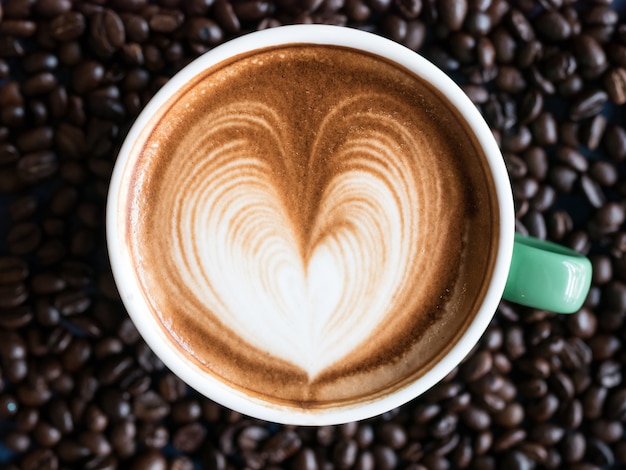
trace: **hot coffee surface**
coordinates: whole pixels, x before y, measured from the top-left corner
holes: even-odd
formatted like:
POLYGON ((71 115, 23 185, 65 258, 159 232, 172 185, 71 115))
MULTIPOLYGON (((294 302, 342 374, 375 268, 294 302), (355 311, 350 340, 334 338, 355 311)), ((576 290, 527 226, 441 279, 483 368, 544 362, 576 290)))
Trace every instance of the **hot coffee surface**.
POLYGON ((498 223, 493 186, 477 144, 445 100, 421 79, 385 60, 349 49, 323 46, 295 45, 258 51, 210 69, 177 93, 153 120, 136 147, 127 235, 143 294, 165 331, 199 368, 240 390, 276 403, 312 407, 366 399, 395 390, 421 374, 452 345, 471 320, 483 295, 495 256, 498 223))

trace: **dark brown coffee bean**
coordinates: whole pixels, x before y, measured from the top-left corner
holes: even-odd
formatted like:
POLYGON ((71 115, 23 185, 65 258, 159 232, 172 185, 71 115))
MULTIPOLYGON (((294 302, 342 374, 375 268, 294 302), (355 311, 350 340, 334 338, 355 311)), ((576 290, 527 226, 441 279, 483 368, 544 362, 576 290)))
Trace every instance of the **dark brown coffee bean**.
POLYGON ((602 67, 606 64, 607 60, 603 47, 591 36, 583 34, 573 38, 572 43, 574 53, 580 66, 593 68, 596 67, 602 67))
POLYGON ((531 429, 529 435, 530 439, 536 442, 539 442, 547 446, 552 446, 557 444, 561 440, 565 433, 563 429, 553 424, 549 423, 538 423, 531 429))
POLYGON ((491 424, 491 417, 489 413, 485 410, 477 406, 470 405, 462 412, 460 416, 461 420, 465 425, 471 429, 479 431, 485 430, 489 428, 491 424))
POLYGON ((614 455, 609 445, 597 439, 587 439, 587 450, 586 454, 591 462, 601 467, 610 467, 614 465, 615 461, 614 455))
POLYGON ((406 36, 408 30, 408 26, 407 21, 398 15, 390 15, 385 18, 383 25, 383 30, 389 38, 397 42, 402 42, 406 36))
POLYGON ((124 44, 126 36, 124 24, 118 14, 110 9, 105 9, 94 14, 90 19, 89 39, 91 47, 98 56, 104 59, 108 58, 124 44))
POLYGON ((52 18, 68 11, 72 8, 72 2, 69 0, 39 0, 34 6, 34 10, 39 14, 43 16, 52 18))
POLYGON ((181 11, 171 10, 161 10, 149 18, 148 24, 151 30, 158 33, 170 34, 177 30, 184 22, 184 16, 181 11))
POLYGON ((502 90, 509 93, 516 93, 526 89, 526 82, 521 71, 513 67, 507 66, 501 66, 495 81, 495 84, 502 90))
POLYGON ((568 51, 558 51, 548 56, 542 61, 543 71, 545 78, 554 82, 560 82, 565 80, 575 72, 577 65, 574 55, 568 51))
POLYGON ((557 197, 556 191, 550 186, 544 185, 545 186, 540 186, 536 193, 533 197, 531 201, 531 207, 535 210, 540 212, 544 212, 551 208, 555 201, 557 197))
POLYGON ((562 41, 567 39, 570 37, 572 28, 570 23, 557 10, 544 10, 535 19, 534 24, 536 31, 539 32, 542 36, 551 41, 562 41))
POLYGON ((608 125, 603 138, 603 144, 610 158, 614 161, 618 162, 626 159, 626 130, 622 127, 614 125, 608 125))
POLYGON ((0 22, 0 34, 8 36, 12 36, 18 38, 27 38, 33 36, 37 30, 37 25, 35 22, 27 20, 14 20, 8 19, 0 22))
POLYGON ((57 68, 58 64, 58 59, 56 55, 50 52, 40 51, 35 51, 24 57, 22 61, 22 65, 29 74, 35 74, 44 71, 51 71, 57 68))
POLYGON ((74 11, 67 11, 55 17, 50 23, 50 34, 53 39, 60 42, 69 42, 80 38, 86 30, 86 19, 82 13, 74 11))
POLYGON ((475 435, 473 447, 474 453, 477 455, 482 455, 489 451, 493 442, 493 434, 489 431, 484 431, 475 435))
POLYGON ((578 178, 578 175, 576 171, 568 166, 561 165, 557 165, 550 168, 548 177, 551 183, 556 189, 567 194, 571 192, 578 178))
POLYGON ((582 173, 586 172, 588 168, 588 162, 585 156, 572 147, 566 146, 560 146, 556 152, 556 156, 558 160, 566 164, 572 168, 582 173))
POLYGON ((547 359, 539 357, 521 357, 516 363, 517 367, 524 373, 536 378, 542 378, 544 379, 549 377, 551 372, 550 364, 547 359))
POLYGON ((83 420, 84 424, 88 430, 96 432, 101 432, 105 429, 108 424, 108 418, 100 408, 96 404, 90 403, 85 409, 83 416, 83 420))
POLYGON ((0 36, 0 57, 9 59, 22 57, 25 53, 23 45, 19 41, 18 39, 10 36, 6 36, 2 35, 4 36, 0 36))
POLYGON ((398 457, 396 453, 389 447, 382 445, 376 445, 373 450, 375 464, 375 468, 379 468, 385 470, 390 470, 397 467, 398 457))
POLYGON ((67 290, 56 295, 54 299, 54 305, 62 315, 67 316, 76 315, 85 312, 91 305, 91 300, 87 294, 81 290, 77 289, 75 290, 67 290))
POLYGON ((605 91, 598 89, 590 90, 583 92, 574 99, 570 107, 570 116, 572 120, 577 121, 594 116, 600 112, 608 99, 608 95, 605 91))
POLYGON ((518 386, 518 390, 521 395, 527 398, 539 398, 545 396, 548 390, 547 383, 543 379, 539 378, 532 378, 522 382, 518 386))
POLYGON ((468 11, 468 4, 466 0, 457 1, 445 0, 438 4, 438 12, 441 22, 451 31, 455 31, 461 28, 468 11))
POLYGON ((114 451, 120 458, 128 458, 136 454, 136 442, 135 438, 137 431, 135 421, 130 419, 122 419, 109 426, 107 435, 114 451))
POLYGON ((615 167, 612 163, 601 161, 595 161, 590 164, 589 173, 590 177, 596 182, 602 186, 607 187, 613 186, 617 182, 619 177, 617 171, 615 167))
POLYGON ((595 25, 605 25, 616 24, 618 21, 618 15, 616 11, 615 11, 607 5, 595 5, 585 13, 584 19, 586 24, 595 25))
POLYGON ((508 429, 502 433, 495 439, 493 443, 492 448, 495 452, 498 452, 512 448, 526 439, 526 431, 523 429, 508 429))
POLYGON ((333 450, 333 461, 338 468, 352 468, 356 462, 358 455, 358 446, 356 442, 352 440, 342 440, 336 444, 333 450))
POLYGON ((444 414, 444 415, 437 417, 430 422, 429 427, 430 432, 433 437, 440 439, 449 436, 455 429, 458 421, 458 417, 454 415, 450 414, 444 414))
POLYGON ((620 365, 617 361, 611 359, 601 362, 596 372, 596 379, 598 383, 607 388, 612 388, 617 386, 621 383, 622 377, 622 373, 620 365))
POLYGON ((576 95, 580 93, 583 89, 585 81, 578 73, 572 73, 557 84, 557 92, 562 96, 567 97, 571 97, 576 95))
POLYGON ((584 435, 579 432, 568 434, 565 435, 559 446, 564 462, 571 463, 578 462, 583 459, 586 449, 586 440, 584 435))
POLYGON ((520 10, 516 9, 512 9, 507 16, 507 20, 509 25, 511 29, 518 38, 523 41, 526 42, 532 41, 535 37, 534 29, 531 24, 526 17, 520 10))
POLYGON ((132 408, 133 408, 133 412, 136 416, 145 421, 156 421, 168 415, 170 411, 170 405, 166 402, 156 393, 152 391, 150 391, 142 395, 134 397, 132 408))
POLYGON ((534 143, 540 146, 555 144, 558 138, 557 122, 552 113, 548 112, 542 112, 530 123, 530 129, 533 137, 534 143))
POLYGON ((626 101, 626 69, 622 67, 618 67, 609 70, 603 77, 603 82, 604 88, 612 102, 618 105, 624 104, 626 101))
POLYGON ((523 96, 519 111, 518 109, 520 123, 526 124, 538 117, 543 107, 543 95, 536 90, 533 89, 525 92, 523 96))
POLYGON ((235 13, 240 20, 244 22, 252 22, 259 21, 273 13, 273 6, 269 1, 249 0, 247 1, 234 3, 233 6, 235 13))
POLYGON ((492 357, 489 351, 483 350, 475 354, 466 362, 461 367, 461 373, 465 381, 471 382, 479 379, 489 372, 491 371, 493 364, 492 357))
POLYGON ((507 330, 505 332, 505 339, 504 344, 510 358, 512 359, 516 359, 523 355, 526 350, 523 335, 523 331, 521 327, 512 326, 507 330))
POLYGON ((278 464, 284 461, 295 454, 300 449, 302 442, 297 433, 291 430, 281 430, 267 440, 262 447, 262 451, 267 457, 268 462, 278 464))
POLYGON ((57 156, 55 152, 47 150, 43 150, 41 151, 36 151, 25 154, 21 157, 17 163, 18 174, 23 181, 32 183, 46 179, 54 175, 59 170, 59 164, 57 156))
POLYGON ((16 255, 31 253, 39 246, 42 236, 40 228, 32 223, 27 222, 14 225, 9 231, 6 239, 9 250, 16 255))
POLYGON ((513 402, 508 404, 504 409, 494 414, 493 421, 497 424, 506 428, 513 428, 519 425, 523 420, 525 416, 524 409, 518 402, 513 402))
POLYGON ((23 281, 29 276, 29 268, 27 263, 19 257, 11 256, 0 257, 0 284, 11 284, 17 282, 23 281))
POLYGON ((57 87, 57 78, 50 72, 44 71, 29 78, 24 81, 21 86, 21 89, 25 96, 29 96, 47 94, 57 87))
MULTIPOLYGON (((119 419, 128 417, 131 412, 131 406, 125 394, 114 388, 110 387, 102 387, 99 392, 98 403, 103 412, 113 419, 119 419)), ((135 411, 134 412, 139 419, 144 419, 144 415, 135 411)), ((144 401, 148 401, 151 397, 147 397, 144 401)), ((136 404, 132 407, 135 408, 136 404)))
MULTIPOLYGON (((422 10, 423 4, 421 0, 395 0, 394 4, 403 16, 408 19, 412 19, 417 18, 420 14, 422 10)), ((363 20, 368 19, 369 14, 365 17, 361 19, 363 20)))
POLYGON ((498 63, 503 64, 511 64, 515 58, 517 47, 517 43, 512 35, 506 28, 498 27, 492 33, 491 37, 495 51, 495 58, 498 63))
POLYGON ((556 412, 560 403, 559 399, 553 393, 547 393, 543 397, 534 400, 529 403, 526 408, 526 413, 533 421, 540 422, 544 422, 550 419, 556 412))
POLYGON ((9 105, 24 105, 24 98, 20 88, 20 84, 14 80, 10 80, 0 85, 0 104, 4 106, 9 105))
POLYGON ((224 0, 215 0, 214 15, 220 26, 230 33, 237 33, 241 28, 240 21, 235 13, 231 2, 224 0))
POLYGON ((105 70, 103 65, 97 61, 84 61, 79 64, 73 69, 72 76, 72 82, 74 90, 79 94, 83 94, 98 87, 104 78, 105 70))

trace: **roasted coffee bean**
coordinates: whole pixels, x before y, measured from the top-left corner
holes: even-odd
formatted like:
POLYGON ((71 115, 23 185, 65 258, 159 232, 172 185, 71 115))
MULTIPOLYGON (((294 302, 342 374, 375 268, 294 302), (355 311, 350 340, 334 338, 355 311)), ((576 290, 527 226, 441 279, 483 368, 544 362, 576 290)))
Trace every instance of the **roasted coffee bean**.
POLYGON ((591 36, 583 34, 573 38, 572 43, 574 53, 580 66, 593 68, 596 67, 601 67, 605 65, 607 60, 604 50, 600 44, 591 36))
POLYGON ((23 281, 29 276, 29 268, 27 263, 21 258, 14 256, 5 256, 0 258, 0 284, 10 284, 23 281))
POLYGON ((583 89, 584 85, 584 81, 582 77, 577 73, 571 73, 565 78, 557 84, 557 92, 562 96, 567 97, 571 97, 576 95, 580 93, 583 89))
POLYGON ((481 351, 473 355, 466 363, 461 366, 461 372, 464 380, 471 382, 479 379, 492 370, 493 363, 491 354, 487 350, 481 351))
POLYGON ((60 42, 69 42, 80 38, 86 30, 86 19, 82 13, 74 11, 67 11, 55 17, 50 23, 50 34, 53 39, 60 42))
POLYGON ((585 13, 584 19, 586 24, 596 25, 598 24, 603 25, 616 24, 618 21, 618 17, 617 12, 612 9, 606 5, 595 5, 585 13))
POLYGON ((519 110, 519 120, 521 124, 526 124, 532 121, 539 116, 543 108, 543 95, 536 90, 533 89, 525 92, 523 96, 519 110))
POLYGON ((525 42, 532 41, 535 37, 534 29, 531 24, 527 18, 520 10, 516 9, 512 9, 507 16, 507 19, 511 29, 519 39, 525 42))
POLYGON ((285 429, 280 431, 268 439, 262 446, 262 451, 267 457, 268 462, 275 464, 279 464, 295 454, 300 448, 302 444, 301 439, 295 431, 285 429))
POLYGON ((590 164, 589 170, 589 174, 592 179, 596 182, 602 186, 607 187, 613 186, 618 180, 618 174, 616 169, 614 165, 608 162, 602 161, 595 161, 590 164))
POLYGON ((33 252, 40 244, 42 237, 41 229, 35 224, 29 222, 25 222, 14 225, 7 234, 6 241, 10 251, 17 255, 21 255, 33 252))
POLYGON ((483 431, 474 436, 473 450, 476 455, 482 455, 489 451, 491 447, 493 440, 493 434, 489 431, 483 431))
POLYGON ((443 24, 451 31, 455 31, 461 28, 468 11, 468 4, 466 0, 457 1, 445 0, 438 4, 438 11, 439 17, 443 24))
POLYGON ((552 95, 557 91, 553 83, 544 77, 537 67, 533 65, 529 70, 529 78, 531 83, 538 88, 540 92, 548 95, 552 95))
POLYGON ((449 436, 453 432, 456 427, 458 421, 458 417, 454 415, 450 414, 444 414, 444 415, 437 417, 430 422, 429 427, 430 432, 432 436, 438 439, 443 438, 449 436))
POLYGON ((199 403, 195 400, 191 399, 184 399, 173 404, 171 408, 171 417, 175 422, 180 423, 185 423, 190 422, 196 420, 200 417, 201 413, 201 407, 199 403))
POLYGON ((14 20, 8 19, 0 22, 0 34, 8 36, 12 36, 16 38, 27 38, 32 36, 36 33, 37 29, 37 25, 35 22, 27 20, 14 20))
POLYGON ((626 104, 626 69, 622 67, 618 67, 610 70, 604 75, 603 82, 604 88, 612 102, 618 105, 626 104))
POLYGON ((511 64, 515 58, 517 47, 517 42, 510 32, 504 28, 498 27, 492 33, 491 37, 495 51, 495 61, 502 64, 511 64))
POLYGON ((562 41, 569 38, 571 34, 571 25, 563 15, 556 10, 545 10, 539 14, 534 22, 535 29, 544 37, 551 41, 562 41))
POLYGON ((53 152, 48 150, 43 150, 39 151, 35 151, 22 156, 17 163, 18 175, 23 181, 33 183, 46 179, 52 176, 57 172, 59 168, 57 155, 53 152))
POLYGON ((338 468, 352 468, 356 462, 358 455, 358 446, 355 441, 351 440, 338 441, 333 450, 333 461, 338 468))
POLYGON ((614 455, 609 445, 598 439, 587 439, 587 445, 586 454, 591 462, 602 467, 610 466, 614 465, 615 461, 614 455))
MULTIPOLYGON (((131 412, 131 406, 125 394, 111 387, 102 387, 98 393, 98 403, 103 412, 113 419, 119 419, 128 417, 131 412)), ((142 420, 144 415, 135 411, 138 417, 142 420)), ((144 403, 150 399, 148 398, 144 398, 144 403)), ((136 403, 133 407, 137 407, 136 403)))
POLYGON ((126 35, 125 31, 124 24, 118 14, 112 10, 108 9, 103 10, 95 13, 90 19, 90 24, 89 34, 90 44, 96 54, 102 58, 107 59, 119 48, 124 44, 126 35))
POLYGON ((182 24, 184 20, 184 16, 181 12, 173 10, 161 10, 149 18, 148 23, 151 30, 158 33, 170 34, 177 30, 182 24))
POLYGON ((560 146, 556 152, 556 157, 562 162, 566 164, 570 167, 582 173, 586 172, 588 168, 588 162, 584 155, 573 148, 568 146, 560 146))
POLYGON ((614 161, 618 162, 624 160, 626 157, 626 131, 624 128, 617 126, 608 126, 603 139, 604 146, 610 158, 614 161))
POLYGON ((499 425, 508 428, 513 428, 520 424, 523 420, 525 416, 524 409, 518 402, 513 402, 508 404, 504 409, 496 413, 493 418, 494 422, 499 425))
POLYGON ((583 92, 574 99, 570 107, 570 116, 572 120, 577 121, 593 116, 599 113, 608 99, 608 95, 605 91, 598 89, 590 90, 583 92))
POLYGON ((465 425, 471 429, 479 431, 485 430, 489 428, 491 424, 491 417, 489 413, 482 408, 473 405, 469 405, 460 415, 461 420, 465 425))

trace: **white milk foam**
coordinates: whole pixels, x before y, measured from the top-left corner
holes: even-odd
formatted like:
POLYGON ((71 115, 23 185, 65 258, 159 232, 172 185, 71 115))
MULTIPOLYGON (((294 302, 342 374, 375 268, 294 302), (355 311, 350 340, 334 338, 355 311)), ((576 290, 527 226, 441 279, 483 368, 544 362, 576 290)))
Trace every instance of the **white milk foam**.
MULTIPOLYGON (((310 156, 304 156, 303 163, 326 157, 336 170, 321 190, 308 233, 304 233, 303 223, 290 207, 298 206, 303 193, 275 183, 280 180, 292 181, 298 162, 283 143, 281 116, 265 103, 247 101, 221 108, 187 130, 182 147, 185 154, 172 156, 189 162, 167 177, 169 188, 182 188, 163 195, 166 211, 171 211, 171 219, 165 222, 171 242, 169 254, 175 273, 206 312, 187 312, 191 315, 214 314, 227 329, 258 349, 293 364, 306 371, 311 379, 364 343, 390 314, 402 309, 407 290, 419 287, 419 273, 427 274, 432 261, 438 259, 437 230, 445 230, 445 224, 436 224, 438 213, 445 210, 439 178, 417 178, 411 155, 420 154, 425 166, 437 155, 425 155, 418 136, 412 135, 391 116, 363 111, 351 113, 351 109, 365 97, 357 96, 340 103, 323 121, 310 156), (318 154, 326 133, 340 125, 347 129, 345 137, 332 157, 318 154), (259 147, 251 136, 261 137, 272 144, 259 147), (422 213, 414 208, 426 203, 430 208, 422 213), (240 136, 224 140, 219 135, 240 136)), ((306 181, 301 184, 307 194, 316 192, 306 181)))

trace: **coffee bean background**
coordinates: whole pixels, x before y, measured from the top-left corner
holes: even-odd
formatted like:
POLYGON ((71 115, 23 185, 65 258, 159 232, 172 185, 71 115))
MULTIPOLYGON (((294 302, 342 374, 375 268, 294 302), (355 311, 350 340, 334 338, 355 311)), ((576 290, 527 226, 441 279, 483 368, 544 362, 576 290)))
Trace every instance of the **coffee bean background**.
POLYGON ((626 467, 626 124, 626 7, 623 1, 519 0, 91 0, 5 0, 0 3, 0 467, 7 469, 225 469, 230 468, 355 469, 617 469, 626 467), (241 33, 292 23, 329 23, 365 29, 388 37, 430 58, 462 86, 487 120, 501 147, 513 186, 518 231, 564 244, 590 256, 594 269, 592 289, 582 310, 570 316, 558 315, 502 302, 484 337, 465 361, 435 388, 401 408, 363 422, 316 428, 285 426, 255 420, 226 409, 196 394, 165 368, 139 336, 119 300, 107 260, 104 232, 105 197, 117 150, 136 114, 169 77, 196 56, 241 33))

